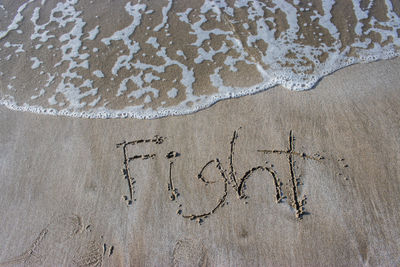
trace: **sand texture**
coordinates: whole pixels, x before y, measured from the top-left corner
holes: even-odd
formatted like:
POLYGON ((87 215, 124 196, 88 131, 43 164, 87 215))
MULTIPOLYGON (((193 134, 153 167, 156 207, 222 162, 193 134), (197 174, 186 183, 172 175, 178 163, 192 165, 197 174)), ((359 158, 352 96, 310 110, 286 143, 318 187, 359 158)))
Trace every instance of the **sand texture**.
POLYGON ((0 108, 0 266, 244 266, 269 265, 298 266, 394 266, 400 263, 400 105, 400 59, 349 67, 323 79, 314 90, 294 92, 277 87, 255 95, 220 102, 210 108, 191 115, 150 120, 120 119, 84 119, 39 115, 0 108))

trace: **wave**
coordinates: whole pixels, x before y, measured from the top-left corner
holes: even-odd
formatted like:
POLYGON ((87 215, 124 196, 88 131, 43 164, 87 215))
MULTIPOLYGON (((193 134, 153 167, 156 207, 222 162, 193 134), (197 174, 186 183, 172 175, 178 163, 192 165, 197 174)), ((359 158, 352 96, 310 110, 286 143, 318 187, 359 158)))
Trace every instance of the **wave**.
POLYGON ((0 22, 0 103, 12 109, 47 114, 94 118, 108 118, 131 117, 143 119, 192 113, 210 106, 220 100, 256 93, 278 85, 298 91, 311 89, 323 77, 345 66, 396 57, 400 52, 400 3, 395 0, 317 0, 313 1, 283 0, 258 1, 254 0, 154 1, 133 3, 128 1, 123 5, 117 5, 110 1, 86 1, 70 0, 56 3, 44 0, 38 1, 30 0, 21 5, 11 1, 0 6, 0 16, 5 19, 0 22))

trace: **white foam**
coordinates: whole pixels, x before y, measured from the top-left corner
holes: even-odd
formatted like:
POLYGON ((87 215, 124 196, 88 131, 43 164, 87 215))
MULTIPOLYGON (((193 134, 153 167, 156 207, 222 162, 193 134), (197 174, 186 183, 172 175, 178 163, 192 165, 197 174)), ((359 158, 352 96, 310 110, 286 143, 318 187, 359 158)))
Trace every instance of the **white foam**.
POLYGON ((167 92, 168 97, 171 98, 176 98, 178 94, 178 90, 175 88, 173 88, 167 92))
MULTIPOLYGON (((28 4, 34 1, 35 0, 29 0, 23 4, 18 8, 17 13, 14 18, 10 25, 8 25, 7 29, 3 31, 0 31, 0 40, 7 36, 11 31, 16 30, 18 29, 19 25, 19 24, 24 18, 22 15, 22 13, 28 4)), ((4 6, 3 7, 4 9, 4 6)))
POLYGON ((194 59, 195 64, 199 64, 206 60, 212 61, 213 57, 219 53, 223 53, 224 54, 230 50, 230 48, 226 45, 225 41, 222 46, 217 50, 215 50, 212 48, 211 47, 209 51, 206 51, 202 48, 201 47, 197 50, 199 55, 198 56, 198 57, 194 59))
POLYGON ((160 80, 160 78, 159 77, 154 75, 151 73, 146 73, 144 76, 144 81, 148 83, 150 83, 154 80, 160 80))
POLYGON ((31 67, 31 69, 37 69, 43 62, 38 59, 37 57, 31 57, 30 60, 34 62, 33 63, 31 67))
POLYGON ((149 37, 147 41, 146 40, 146 44, 150 44, 151 45, 156 49, 158 49, 160 45, 159 44, 157 41, 157 38, 155 37, 149 37))
POLYGON ((193 9, 192 8, 188 8, 184 11, 186 12, 178 12, 177 15, 179 18, 179 20, 188 24, 190 24, 189 18, 188 17, 190 13, 193 9))
MULTIPOLYGON (((332 19, 332 10, 336 2, 332 0, 321 0, 323 13, 310 2, 299 8, 300 1, 273 0, 269 2, 254 0, 216 1, 208 0, 202 1, 200 8, 182 8, 171 0, 165 1, 164 7, 150 2, 134 4, 128 1, 125 6, 126 13, 132 19, 123 29, 118 28, 99 43, 98 36, 103 26, 100 13, 97 27, 88 29, 78 0, 51 3, 55 6, 49 14, 36 7, 30 9, 25 8, 32 0, 20 6, 10 25, 0 33, 2 59, 9 65, 25 57, 32 60, 32 69, 49 76, 41 81, 37 89, 24 89, 31 101, 17 105, 19 88, 15 86, 17 82, 11 77, 1 93, 0 103, 10 108, 48 114, 78 117, 108 118, 121 117, 152 118, 190 113, 209 106, 219 100, 255 93, 279 84, 291 90, 306 90, 312 88, 320 78, 340 68, 353 64, 399 56, 400 38, 397 33, 400 28, 400 19, 390 0, 381 0, 386 5, 387 19, 382 21, 370 14, 373 2, 369 1, 368 7, 361 8, 361 0, 351 0, 355 21, 354 30, 356 34, 355 41, 350 44, 341 44, 339 31, 332 19), (224 80, 227 75, 244 75, 249 68, 262 80, 252 86, 240 87, 224 80), (210 85, 216 88, 216 93, 207 95, 194 91, 195 77, 200 77, 199 69, 206 70, 210 85), (303 27, 314 27, 316 46, 306 44, 305 34, 298 32, 303 27), (186 36, 181 42, 174 39, 176 31, 169 26, 172 21, 179 29, 186 36), (20 33, 23 28, 25 33, 32 32, 29 41, 22 41, 10 32, 20 33), (161 95, 168 97, 155 107, 146 106, 161 95), (312 23, 299 24, 299 16, 309 16, 312 23), (36 106, 34 99, 47 99, 49 105, 36 106), (53 60, 43 60, 49 50, 57 63, 48 65, 53 60), (244 19, 234 15, 240 7, 242 16, 246 11, 248 16, 244 19), (149 25, 142 25, 143 18, 154 22, 154 28, 149 25), (284 15, 278 20, 268 14, 277 14, 278 10, 284 15), (284 21, 286 29, 278 33, 280 21, 284 21), (367 38, 370 34, 379 36, 378 41, 367 38), (324 35, 328 35, 332 43, 324 43, 324 35), (165 77, 166 72, 174 77, 169 80, 165 77), (320 62, 321 55, 325 57, 324 62, 320 62), (95 60, 91 60, 91 55, 95 55, 95 60), (116 99, 109 99, 112 94, 116 99)), ((25 73, 32 76, 37 72, 25 73)), ((48 4, 42 0, 42 5, 48 4)))
POLYGON ((33 95, 32 94, 31 99, 34 100, 44 95, 46 91, 44 90, 46 89, 42 89, 40 90, 38 95, 33 95))
POLYGON ((55 73, 54 75, 52 75, 49 73, 47 73, 48 77, 48 79, 45 85, 45 87, 47 87, 54 83, 55 77, 56 77, 55 73))
POLYGON ((100 27, 97 25, 95 28, 88 32, 88 37, 87 37, 84 39, 90 40, 94 40, 96 38, 100 31, 100 27))
POLYGON ((195 35, 197 39, 194 43, 191 44, 191 45, 199 47, 202 45, 205 40, 209 40, 211 34, 218 35, 228 35, 232 34, 232 31, 226 31, 219 29, 205 30, 201 27, 207 20, 205 16, 204 15, 200 15, 200 20, 190 25, 192 29, 192 33, 191 31, 190 34, 195 35))
POLYGON ((56 94, 55 94, 49 98, 48 99, 49 104, 51 105, 55 105, 59 102, 56 100, 56 94))
POLYGON ((14 47, 18 48, 15 51, 15 53, 22 53, 26 51, 23 48, 23 44, 13 44, 9 42, 6 42, 4 45, 4 47, 9 48, 14 47))
POLYGON ((100 96, 98 97, 92 101, 92 102, 88 104, 88 106, 93 107, 95 107, 100 101, 102 97, 100 96))
POLYGON ((153 29, 153 31, 157 32, 161 30, 161 29, 165 27, 167 28, 170 26, 167 24, 168 18, 168 13, 170 10, 172 6, 173 1, 172 0, 168 0, 168 5, 162 8, 162 16, 163 14, 162 22, 153 29))
POLYGON ((177 50, 176 53, 178 56, 182 56, 186 61, 187 58, 183 51, 181 50, 177 50))
POLYGON ((152 102, 152 100, 150 96, 151 95, 146 95, 146 97, 144 99, 144 103, 148 103, 152 102))
POLYGON ((31 34, 31 40, 39 39, 40 42, 46 42, 50 39, 55 37, 55 35, 49 35, 49 30, 45 30, 46 26, 53 20, 51 18, 49 22, 42 25, 38 25, 37 22, 40 16, 40 8, 38 7, 36 7, 32 15, 31 20, 34 25, 34 33, 31 34))
POLYGON ((128 78, 123 79, 119 86, 118 91, 116 95, 118 98, 118 96, 122 96, 124 93, 124 92, 128 90, 127 85, 129 81, 131 81, 136 85, 139 87, 142 87, 143 83, 143 81, 141 78, 141 77, 143 74, 143 72, 142 72, 138 75, 132 75, 128 78))
POLYGON ((94 72, 93 70, 93 74, 97 77, 100 78, 104 78, 104 75, 102 71, 100 70, 96 70, 94 72))
POLYGON ((222 11, 221 10, 230 16, 234 16, 234 10, 230 7, 227 4, 224 0, 215 1, 213 0, 205 0, 203 4, 200 9, 200 12, 204 14, 210 11, 214 11, 212 12, 216 14, 216 20, 220 22, 221 20, 221 15, 222 11))
POLYGON ((147 5, 141 4, 137 4, 133 5, 130 3, 125 4, 125 9, 129 15, 133 17, 133 20, 131 24, 125 28, 119 31, 117 31, 110 37, 102 39, 102 42, 107 45, 111 45, 111 41, 117 41, 122 40, 129 50, 129 55, 124 55, 119 57, 115 63, 112 69, 112 74, 116 75, 120 69, 125 67, 128 71, 131 67, 130 61, 133 59, 133 55, 137 53, 140 49, 139 43, 132 41, 129 37, 134 33, 136 28, 140 25, 142 15, 141 12, 145 11, 147 5))

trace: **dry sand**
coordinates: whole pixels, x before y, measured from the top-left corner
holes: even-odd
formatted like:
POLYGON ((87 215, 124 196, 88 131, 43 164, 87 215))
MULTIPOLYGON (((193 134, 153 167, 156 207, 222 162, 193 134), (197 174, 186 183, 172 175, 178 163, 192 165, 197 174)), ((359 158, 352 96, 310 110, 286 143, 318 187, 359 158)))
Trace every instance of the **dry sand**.
POLYGON ((400 265, 400 74, 400 59, 348 67, 323 79, 314 90, 296 93, 277 87, 255 95, 219 102, 210 108, 191 115, 153 120, 120 119, 100 120, 48 116, 12 111, 0 106, 0 266, 130 266, 147 265, 213 266, 217 265, 244 266, 265 265, 324 266, 400 265), (247 176, 245 193, 249 198, 238 199, 234 183, 225 184, 220 172, 224 168, 229 181, 231 141, 235 130, 237 134, 232 163, 238 181, 253 167, 261 166, 272 171, 257 169, 247 176), (144 156, 129 162, 129 177, 134 179, 131 205, 126 205, 130 198, 129 182, 124 178, 124 146, 116 147, 119 142, 153 138, 156 134, 167 138, 161 143, 126 144, 126 157, 149 154, 149 160, 144 156), (180 215, 208 213, 222 198, 226 201, 201 223, 184 218, 180 215), (293 150, 320 159, 315 160, 293 153, 288 157, 290 130, 295 138, 293 150), (302 219, 296 218, 295 199, 299 205, 305 194, 307 198, 302 219), (271 171, 280 180, 283 200, 276 204, 276 189, 271 171), (220 168, 213 162, 205 167, 201 179, 218 181, 205 185, 198 176, 204 165, 212 159, 220 161, 220 168), (170 166, 172 186, 180 195, 173 202, 169 199, 170 166), (256 150, 284 150, 283 154, 264 154, 256 150), (178 152, 181 156, 169 159, 165 157, 169 151, 178 152), (294 193, 292 174, 301 180, 294 193), (296 162, 291 170, 289 160, 296 162))

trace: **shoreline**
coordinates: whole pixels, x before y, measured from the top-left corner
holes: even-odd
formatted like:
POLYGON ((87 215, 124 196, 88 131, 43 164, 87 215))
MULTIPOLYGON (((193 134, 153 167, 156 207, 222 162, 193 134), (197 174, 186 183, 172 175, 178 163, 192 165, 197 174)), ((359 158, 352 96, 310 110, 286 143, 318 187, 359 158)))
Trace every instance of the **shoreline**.
POLYGON ((192 114, 149 120, 128 119, 92 120, 11 111, 5 107, 0 107, 0 216, 0 237, 4 245, 0 252, 0 266, 31 265, 77 265, 85 263, 90 266, 175 265, 292 265, 396 265, 399 261, 400 241, 400 182, 400 123, 399 119, 400 87, 400 58, 392 60, 350 66, 324 78, 315 89, 304 92, 294 92, 278 87, 253 95, 221 101, 206 109, 192 114), (233 183, 224 183, 221 169, 226 171, 227 180, 231 175, 230 165, 239 181, 249 171, 244 192, 248 198, 238 198, 233 183), (224 195, 224 204, 199 223, 181 215, 202 214, 212 210, 224 195), (276 203, 276 185, 266 168, 272 169, 281 183, 282 202, 276 203), (296 205, 292 206, 295 192, 306 213, 300 221, 296 216, 296 205), (266 155, 256 151, 292 151, 290 132, 294 135, 292 159, 283 154, 266 155), (124 155, 128 158, 131 181, 124 176, 124 155), (136 141, 125 150, 115 145, 136 141), (302 155, 324 157, 317 162, 302 155), (171 188, 180 194, 171 201, 171 188), (155 136, 164 137, 163 142, 152 142, 155 136), (168 158, 169 152, 178 152, 179 156, 168 158), (217 181, 206 186, 199 175, 207 181, 217 181), (233 147, 232 138, 236 130, 238 134, 233 147), (220 167, 214 163, 205 164, 218 158, 220 167), (251 170, 259 165, 266 170, 251 170))
POLYGON ((376 61, 363 63, 356 63, 344 66, 319 79, 312 88, 305 90, 291 90, 286 88, 282 88, 282 85, 274 85, 265 89, 257 89, 258 87, 254 89, 250 89, 250 93, 245 93, 233 96, 222 96, 217 100, 212 100, 208 105, 195 107, 194 110, 187 110, 183 113, 179 113, 179 107, 176 109, 169 109, 158 111, 151 111, 153 115, 146 115, 142 118, 140 113, 145 113, 150 111, 143 110, 138 113, 134 111, 123 111, 112 111, 102 108, 93 112, 83 111, 80 112, 76 111, 59 110, 52 108, 44 108, 40 106, 32 106, 25 104, 21 106, 12 101, 4 99, 0 101, 0 106, 4 106, 13 111, 28 112, 41 115, 61 116, 75 118, 102 119, 130 119, 151 120, 164 118, 172 116, 183 116, 193 114, 205 110, 222 101, 244 97, 259 94, 272 89, 277 88, 299 93, 314 90, 323 79, 339 71, 361 64, 374 64, 383 61, 394 61, 399 60, 399 56, 388 59, 381 59, 376 61))
POLYGON ((87 2, 76 0, 64 2, 28 1, 23 4, 7 2, 0 6, 0 15, 5 19, 0 22, 0 62, 0 88, 1 102, 16 109, 27 109, 41 113, 59 113, 73 116, 120 117, 152 118, 175 114, 187 114, 210 106, 218 100, 246 95, 280 84, 286 88, 296 90, 309 89, 321 78, 338 69, 356 63, 392 58, 399 55, 400 39, 398 35, 400 6, 396 1, 372 2, 366 6, 357 2, 334 2, 326 0, 314 0, 307 3, 278 1, 268 4, 261 1, 222 3, 191 1, 179 4, 170 1, 162 2, 134 3, 128 2, 115 5, 108 1, 87 2))

